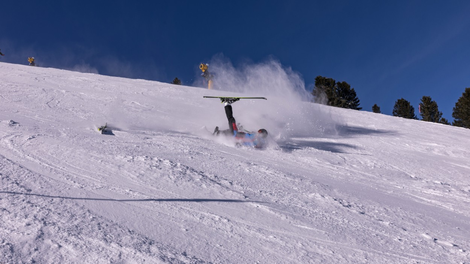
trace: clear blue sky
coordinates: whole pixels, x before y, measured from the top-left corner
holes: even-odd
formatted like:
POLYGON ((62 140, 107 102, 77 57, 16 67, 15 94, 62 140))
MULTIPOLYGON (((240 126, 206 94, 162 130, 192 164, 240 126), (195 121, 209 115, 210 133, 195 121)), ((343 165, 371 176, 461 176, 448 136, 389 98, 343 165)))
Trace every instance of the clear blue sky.
POLYGON ((347 82, 355 89, 364 110, 371 111, 372 104, 378 104, 384 114, 391 114, 395 101, 401 98, 408 100, 417 109, 422 96, 431 96, 448 120, 452 121, 452 109, 466 88, 470 86, 470 0, 346 1, 255 1, 156 1, 89 0, 75 1, 29 1, 3 1, 0 7, 0 48, 5 55, 0 60, 4 62, 27 64, 27 57, 34 56, 39 66, 96 71, 103 74, 170 82, 177 77, 190 86, 199 76, 198 63, 209 61, 214 55, 222 54, 235 65, 248 61, 259 63, 272 56, 282 64, 301 74, 307 87, 313 85, 315 77, 319 75, 347 82))

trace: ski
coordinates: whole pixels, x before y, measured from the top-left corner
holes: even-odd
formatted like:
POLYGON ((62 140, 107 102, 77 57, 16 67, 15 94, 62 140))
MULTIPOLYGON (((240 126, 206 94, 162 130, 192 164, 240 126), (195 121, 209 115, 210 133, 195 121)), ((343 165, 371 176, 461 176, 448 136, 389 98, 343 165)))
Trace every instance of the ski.
POLYGON ((106 132, 107 126, 107 122, 105 125, 98 128, 98 131, 102 133, 100 134, 104 134, 106 132))
POLYGON ((264 97, 235 97, 217 96, 203 96, 203 98, 213 98, 220 99, 221 103, 228 103, 230 104, 240 100, 241 99, 261 99, 268 100, 264 97))
POLYGON ((203 98, 211 98, 228 99, 262 99, 267 100, 267 98, 263 97, 235 97, 219 96, 203 96, 203 98))

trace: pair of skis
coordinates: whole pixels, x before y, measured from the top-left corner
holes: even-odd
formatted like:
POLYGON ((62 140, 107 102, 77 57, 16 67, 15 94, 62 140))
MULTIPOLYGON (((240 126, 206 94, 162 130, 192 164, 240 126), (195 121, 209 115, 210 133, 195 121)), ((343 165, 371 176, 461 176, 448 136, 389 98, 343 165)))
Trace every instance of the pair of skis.
POLYGON ((230 103, 230 104, 240 100, 241 99, 262 99, 267 100, 267 98, 263 97, 235 97, 217 96, 203 96, 203 98, 211 98, 220 99, 221 101, 221 103, 230 103))

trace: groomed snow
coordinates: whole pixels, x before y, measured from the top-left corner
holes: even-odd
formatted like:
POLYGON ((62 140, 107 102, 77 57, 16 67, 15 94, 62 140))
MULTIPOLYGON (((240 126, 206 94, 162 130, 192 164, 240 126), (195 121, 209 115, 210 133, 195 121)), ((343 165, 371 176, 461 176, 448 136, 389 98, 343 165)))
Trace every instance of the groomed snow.
POLYGON ((282 88, 269 94, 269 88, 246 91, 224 91, 174 85, 152 81, 127 79, 46 68, 0 63, 0 215, 0 263, 470 263, 470 130, 461 128, 361 111, 334 108, 302 101, 295 90, 280 81, 282 88), (248 130, 266 128, 270 133, 270 146, 264 150, 237 148, 230 141, 210 136, 214 127, 228 128, 222 104, 215 99, 202 99, 203 95, 266 96, 268 100, 245 100, 233 104, 235 118, 248 130), (96 128, 106 123, 112 128, 110 135, 100 135, 96 128))

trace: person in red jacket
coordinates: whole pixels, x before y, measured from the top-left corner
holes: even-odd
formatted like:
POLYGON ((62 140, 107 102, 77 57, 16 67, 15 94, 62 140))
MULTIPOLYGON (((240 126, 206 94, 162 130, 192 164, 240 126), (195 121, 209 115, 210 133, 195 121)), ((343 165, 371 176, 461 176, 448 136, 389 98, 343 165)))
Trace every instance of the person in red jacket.
POLYGON ((256 148, 265 148, 267 144, 267 139, 268 133, 266 129, 260 129, 256 132, 252 133, 248 132, 243 132, 238 129, 235 118, 233 116, 233 112, 231 104, 238 100, 229 99, 225 99, 227 100, 222 99, 223 103, 225 100, 225 107, 224 107, 228 122, 230 128, 226 130, 220 130, 216 127, 213 134, 216 135, 220 135, 220 134, 228 136, 232 136, 235 138, 237 146, 248 146, 256 148))

